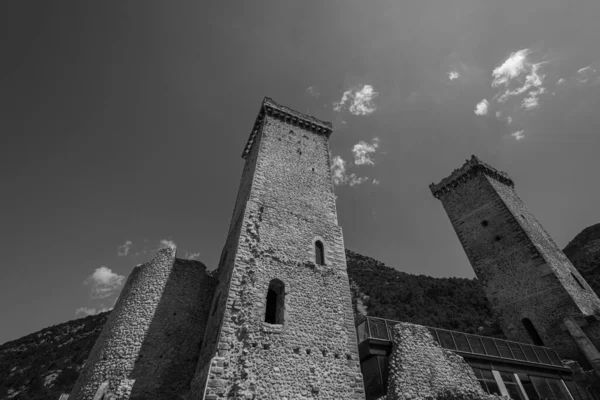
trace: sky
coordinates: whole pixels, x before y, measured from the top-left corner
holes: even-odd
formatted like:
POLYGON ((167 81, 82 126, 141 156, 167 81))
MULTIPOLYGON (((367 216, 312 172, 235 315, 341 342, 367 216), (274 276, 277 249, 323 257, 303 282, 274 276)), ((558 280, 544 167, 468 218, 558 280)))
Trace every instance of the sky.
POLYGON ((346 247, 405 272, 440 277, 475 277, 440 202, 432 196, 427 185, 442 180, 473 154, 513 177, 518 194, 562 248, 586 226, 600 222, 598 172, 600 168, 600 3, 596 0, 483 0, 357 1, 353 0, 232 2, 164 1, 63 1, 0 2, 0 104, 1 162, 0 230, 2 262, 0 293, 0 344, 43 328, 111 308, 132 267, 150 260, 158 248, 175 244, 179 257, 196 259, 215 269, 225 239, 243 166, 241 154, 264 96, 335 125, 330 144, 339 219, 346 247))

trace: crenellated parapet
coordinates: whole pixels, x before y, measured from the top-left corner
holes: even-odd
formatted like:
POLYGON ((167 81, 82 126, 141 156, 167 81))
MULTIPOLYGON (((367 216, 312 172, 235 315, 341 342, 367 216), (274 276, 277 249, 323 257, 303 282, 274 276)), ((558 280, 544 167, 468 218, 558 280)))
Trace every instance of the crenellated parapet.
POLYGON ((429 186, 432 193, 437 199, 444 193, 450 192, 454 188, 479 174, 483 174, 489 176, 510 187, 514 187, 514 183, 510 176, 504 172, 498 170, 484 162, 474 155, 472 155, 471 159, 466 160, 465 164, 461 167, 453 171, 450 176, 443 179, 437 184, 433 183, 429 186))
POLYGON ((271 117, 278 119, 287 123, 316 133, 320 133, 329 136, 333 130, 331 122, 322 121, 312 116, 306 115, 284 106, 277 103, 268 97, 264 97, 260 110, 257 116, 248 140, 241 157, 245 159, 251 149, 257 134, 263 122, 265 115, 271 117))

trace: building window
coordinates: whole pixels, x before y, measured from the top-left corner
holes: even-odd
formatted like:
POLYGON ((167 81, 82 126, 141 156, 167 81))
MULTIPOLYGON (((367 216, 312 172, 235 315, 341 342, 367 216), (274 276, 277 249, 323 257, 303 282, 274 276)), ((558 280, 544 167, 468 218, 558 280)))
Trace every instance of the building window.
POLYGON ((524 318, 523 320, 522 318, 522 323, 534 345, 543 346, 544 344, 533 324, 528 318, 524 318))
POLYGON ((316 241, 315 244, 315 261, 317 265, 325 265, 325 257, 324 246, 322 242, 320 241, 316 241))
POLYGON ((266 301, 265 322, 273 324, 284 324, 284 310, 285 312, 284 303, 285 299, 284 286, 283 282, 277 279, 275 279, 270 282, 267 294, 266 301))
POLYGON ((525 399, 520 389, 516 379, 514 373, 505 372, 499 371, 499 374, 503 382, 507 392, 511 399, 518 400, 525 399))
POLYGON ((577 283, 580 287, 581 289, 585 290, 585 288, 581 282, 577 277, 575 274, 571 273, 571 275, 573 278, 577 283))
POLYGON ((477 379, 485 392, 489 394, 496 394, 502 396, 502 394, 496 381, 491 370, 482 369, 473 367, 473 370, 477 379))

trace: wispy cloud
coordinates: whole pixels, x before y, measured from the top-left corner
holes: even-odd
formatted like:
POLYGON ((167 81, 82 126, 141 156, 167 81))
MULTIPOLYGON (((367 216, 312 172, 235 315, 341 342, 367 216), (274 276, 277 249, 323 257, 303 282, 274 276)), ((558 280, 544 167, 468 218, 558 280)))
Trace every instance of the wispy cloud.
POLYGON ((369 85, 359 85, 345 91, 342 96, 341 101, 333 103, 334 111, 339 112, 346 108, 354 115, 368 115, 373 113, 377 108, 373 101, 374 98, 378 96, 378 92, 375 92, 373 86, 369 85))
POLYGON ((520 140, 524 138, 524 130, 521 130, 514 132, 510 135, 513 137, 517 140, 520 140))
POLYGON ((334 185, 339 186, 347 184, 351 187, 361 184, 365 182, 370 178, 366 177, 360 177, 353 173, 348 173, 346 167, 346 162, 339 156, 335 156, 332 161, 332 178, 334 185))
POLYGON ((380 183, 380 181, 376 179, 373 179, 372 184, 375 185, 379 185, 380 183))
POLYGON ((167 239, 164 239, 160 240, 160 247, 158 248, 167 248, 165 247, 174 248, 172 249, 176 248, 176 244, 174 241, 167 239))
POLYGON ((314 86, 309 86, 306 90, 307 93, 311 96, 317 98, 321 95, 320 94, 314 86))
POLYGON ((474 109, 475 114, 480 115, 486 115, 488 112, 489 103, 487 99, 483 99, 483 100, 479 102, 476 106, 475 111, 474 109))
POLYGON ((118 256, 127 256, 129 253, 132 243, 131 241, 127 240, 124 244, 118 247, 118 256))
POLYGON ((77 308, 75 312, 75 316, 84 315, 84 316, 88 316, 97 314, 97 312, 96 308, 80 307, 81 308, 77 308))
POLYGON ((190 253, 186 252, 185 254, 185 258, 192 260, 197 259, 200 255, 200 253, 190 253))
POLYGON ((451 81, 459 78, 460 76, 460 74, 456 71, 449 71, 448 73, 448 77, 451 81))
POLYGON ((84 281, 84 284, 91 286, 90 297, 93 299, 101 299, 109 297, 117 293, 122 287, 126 279, 126 277, 113 272, 111 269, 104 266, 96 269, 93 274, 84 281))
POLYGON ((360 141, 352 147, 352 152, 354 156, 354 161, 355 165, 374 165, 372 158, 378 147, 380 142, 379 138, 375 137, 370 144, 364 141, 360 141))
POLYGON ((534 63, 527 58, 532 52, 528 49, 523 49, 511 54, 503 64, 493 70, 492 74, 493 78, 492 87, 502 87, 506 88, 502 94, 498 93, 495 97, 499 103, 504 103, 511 97, 525 94, 526 98, 522 100, 522 107, 528 109, 538 106, 538 95, 546 91, 542 86, 545 76, 540 73, 540 67, 547 62, 534 63))

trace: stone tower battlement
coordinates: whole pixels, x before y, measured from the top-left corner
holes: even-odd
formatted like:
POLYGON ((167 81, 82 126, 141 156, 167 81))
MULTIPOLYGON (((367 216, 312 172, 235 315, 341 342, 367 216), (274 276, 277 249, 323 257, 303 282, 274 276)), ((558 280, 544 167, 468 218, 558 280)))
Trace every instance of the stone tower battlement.
POLYGON ((568 333, 565 318, 572 318, 596 340, 596 348, 600 344, 599 325, 593 321, 600 313, 600 299, 562 252, 547 232, 515 192, 514 183, 508 175, 472 156, 465 164, 439 183, 430 185, 431 193, 441 201, 453 227, 478 278, 482 282, 487 296, 492 306, 499 314, 502 330, 508 338, 515 341, 549 345, 555 348, 562 357, 573 359, 587 365, 586 360, 572 336, 568 333))
POLYGON ((479 173, 492 177, 498 181, 503 183, 510 187, 514 187, 514 183, 507 173, 498 170, 484 162, 474 155, 472 155, 470 159, 466 160, 465 164, 460 168, 455 170, 447 177, 443 179, 437 184, 433 183, 429 186, 432 193, 437 199, 444 193, 448 193, 462 182, 464 182, 479 173))

